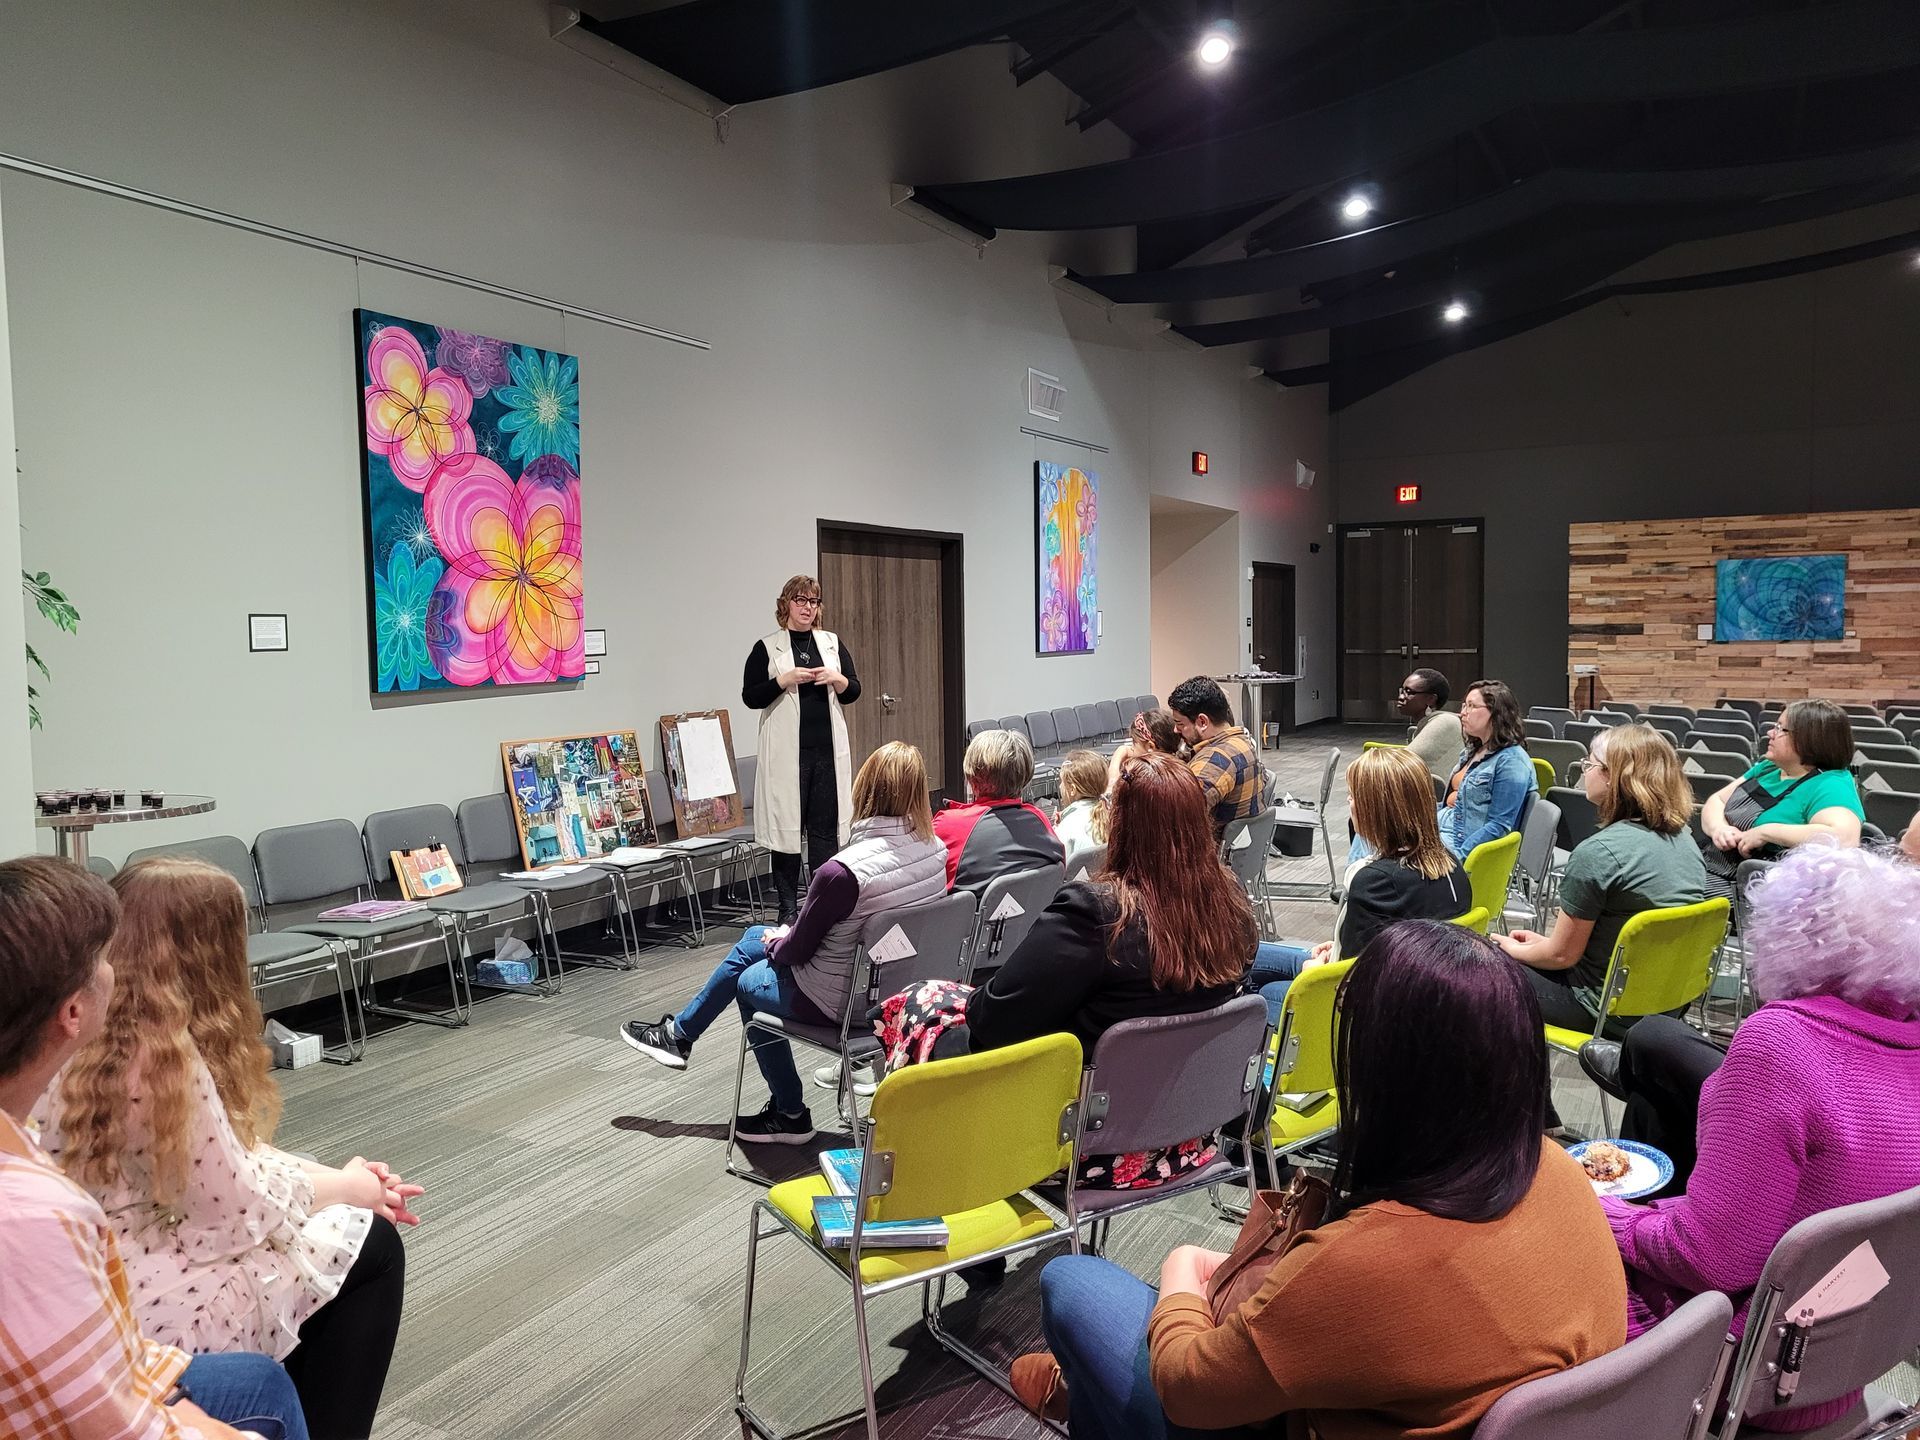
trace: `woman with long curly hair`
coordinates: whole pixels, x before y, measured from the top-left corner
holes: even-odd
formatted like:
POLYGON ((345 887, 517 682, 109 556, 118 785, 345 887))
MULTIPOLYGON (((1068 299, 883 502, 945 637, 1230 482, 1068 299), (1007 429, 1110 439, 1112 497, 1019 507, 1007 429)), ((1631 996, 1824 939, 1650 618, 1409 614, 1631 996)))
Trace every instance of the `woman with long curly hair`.
POLYGON ((37 1108, 44 1151, 99 1200, 114 1226, 142 1329, 152 1339, 193 1353, 262 1352, 283 1361, 300 1394, 313 1440, 369 1435, 398 1330, 405 1260, 394 1222, 417 1223, 407 1206, 423 1189, 358 1156, 339 1169, 296 1159, 270 1144, 282 1104, 261 1035, 264 1019, 249 984, 245 899, 227 872, 191 858, 158 858, 133 864, 113 879, 123 919, 105 955, 117 979, 102 1032, 74 1055, 37 1108))

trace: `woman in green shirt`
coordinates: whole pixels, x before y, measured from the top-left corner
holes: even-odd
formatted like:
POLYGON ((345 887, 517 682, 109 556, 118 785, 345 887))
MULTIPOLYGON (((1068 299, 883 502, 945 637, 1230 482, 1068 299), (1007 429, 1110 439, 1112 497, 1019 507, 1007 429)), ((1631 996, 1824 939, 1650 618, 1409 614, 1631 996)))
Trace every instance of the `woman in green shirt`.
POLYGON ((1766 757, 1704 802, 1700 824, 1712 847, 1706 854, 1709 878, 1716 894, 1731 895, 1731 878, 1740 859, 1764 854, 1769 847, 1788 848, 1812 841, 1855 847, 1860 842, 1864 811, 1850 767, 1855 750, 1849 719, 1837 704, 1817 698, 1791 702, 1768 738, 1766 757))

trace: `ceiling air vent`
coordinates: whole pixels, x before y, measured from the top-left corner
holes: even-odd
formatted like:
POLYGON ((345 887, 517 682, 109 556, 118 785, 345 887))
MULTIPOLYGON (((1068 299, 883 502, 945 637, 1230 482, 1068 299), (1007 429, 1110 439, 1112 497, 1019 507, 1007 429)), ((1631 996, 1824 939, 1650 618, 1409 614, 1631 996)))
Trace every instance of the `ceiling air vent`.
POLYGON ((1027 372, 1027 404, 1030 415, 1058 423, 1062 418, 1066 389, 1058 378, 1029 368, 1027 372))

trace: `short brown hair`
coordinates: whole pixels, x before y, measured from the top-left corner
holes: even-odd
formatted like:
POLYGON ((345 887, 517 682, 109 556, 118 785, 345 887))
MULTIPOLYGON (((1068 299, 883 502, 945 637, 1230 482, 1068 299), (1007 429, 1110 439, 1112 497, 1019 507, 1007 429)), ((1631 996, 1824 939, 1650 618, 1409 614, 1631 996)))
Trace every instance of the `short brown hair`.
POLYGON ((1402 746, 1382 746, 1364 751, 1348 768, 1347 779, 1350 813, 1356 831, 1384 858, 1397 859, 1429 879, 1443 878, 1455 868, 1455 860, 1446 849, 1439 832, 1431 777, 1424 763, 1402 746))
POLYGON ((0 862, 0 993, 7 997, 0 1009, 0 1077, 19 1073, 38 1054, 45 1027, 66 1001, 91 982, 102 950, 116 929, 120 907, 106 881, 70 861, 39 855, 0 862))
POLYGON ((1788 731, 1791 744, 1803 763, 1816 770, 1849 769, 1856 751, 1849 718, 1839 705, 1821 698, 1806 698, 1789 703, 1777 724, 1788 731))
POLYGON ((976 734, 966 747, 963 760, 964 773, 975 798, 989 800, 1021 797, 1034 775, 1034 759, 1031 744, 1017 730, 991 729, 976 734))
POLYGON ((1183 745, 1172 712, 1162 707, 1139 712, 1132 723, 1131 732, 1136 738, 1162 753, 1179 754, 1183 745))
MULTIPOLYGON (((822 594, 822 586, 814 576, 799 574, 790 578, 783 586, 776 600, 775 612, 776 624, 781 628, 786 628, 794 599, 805 593, 822 594)), ((823 606, 815 609, 816 624, 823 613, 823 606)))
POLYGON ((1596 757, 1607 771, 1605 792, 1597 807, 1602 825, 1635 820, 1659 835, 1674 836, 1687 829, 1695 800, 1676 751, 1663 733, 1648 726, 1633 724, 1606 729, 1594 738, 1592 749, 1601 752, 1596 757))
POLYGON ((877 817, 906 818, 913 833, 924 841, 933 839, 927 774, 921 752, 911 744, 895 740, 878 747, 861 766, 851 787, 855 820, 877 817))

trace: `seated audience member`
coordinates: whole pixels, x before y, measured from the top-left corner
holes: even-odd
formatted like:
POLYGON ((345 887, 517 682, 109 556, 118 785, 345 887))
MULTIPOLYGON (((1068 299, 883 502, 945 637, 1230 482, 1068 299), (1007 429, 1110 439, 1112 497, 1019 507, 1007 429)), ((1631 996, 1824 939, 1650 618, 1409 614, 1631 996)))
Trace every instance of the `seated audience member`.
MULTIPOLYGON (((1589 1073, 1627 1103, 1622 1135, 1654 1145, 1674 1158, 1678 1195, 1648 1205, 1601 1199, 1627 1269, 1629 1334, 1645 1331, 1694 1294, 1719 1289, 1739 1305, 1736 1332, 1769 1253, 1791 1227, 1809 1215, 1920 1186, 1920 867, 1882 854, 1827 845, 1794 849, 1755 885, 1750 898, 1748 975, 1763 1004, 1740 1024, 1725 1053, 1675 1018, 1651 1016, 1629 1030, 1623 1047, 1590 1041, 1580 1056, 1589 1073)), ((1760 1429, 1800 1430, 1826 1425, 1858 1401, 1857 1393, 1751 1420, 1760 1429)))
POLYGON ((1739 861, 1748 857, 1773 858, 1788 848, 1810 842, 1857 846, 1865 812, 1850 768, 1855 750, 1850 721, 1840 706, 1819 698, 1790 702, 1767 740, 1766 757, 1704 802, 1700 824, 1710 843, 1704 852, 1712 893, 1730 898, 1739 861))
MULTIPOLYGON (((980 1053, 1053 1033, 1073 1033, 1089 1059, 1105 1030, 1125 1020, 1195 1013, 1226 1003, 1239 989, 1258 933, 1250 903, 1231 873, 1218 860, 1200 787, 1184 765, 1171 756, 1151 753, 1128 758, 1109 799, 1108 860, 1102 875, 1065 884, 1006 962, 978 989, 938 980, 885 1002, 877 1031, 888 1053, 889 1067, 962 1053, 980 1053)), ((1197 1137, 1161 1153, 1088 1159, 1080 1183, 1107 1189, 1151 1185, 1213 1159, 1209 1137, 1197 1137)))
POLYGON ((1178 685, 1167 700, 1180 736, 1192 749, 1188 764, 1206 793, 1212 826, 1218 840, 1233 821, 1249 819, 1260 812, 1264 775, 1257 746, 1245 728, 1234 724, 1230 705, 1217 682, 1198 675, 1178 685))
POLYGON ((1399 688, 1395 707, 1410 721, 1407 746, 1435 778, 1446 782, 1463 745, 1460 717, 1444 708, 1451 692, 1445 675, 1429 667, 1410 672, 1399 688))
MULTIPOLYGON (((860 930, 872 915, 945 894, 948 854, 933 832, 924 762, 917 748, 896 740, 879 747, 860 768, 853 786, 854 816, 851 842, 815 871, 795 923, 789 927, 751 926, 698 993, 677 1016, 665 1016, 657 1023, 628 1021, 620 1028, 624 1042, 671 1069, 684 1070, 693 1045, 731 1001, 737 1003, 743 1020, 756 1011, 819 1025, 838 1025, 849 999, 860 930)), ((770 1092, 769 1104, 758 1114, 738 1117, 738 1138, 757 1143, 806 1144, 815 1134, 789 1043, 771 1036, 760 1036, 752 1051, 770 1092)))
POLYGON ((1526 967, 1548 1025, 1592 1032, 1614 947, 1627 920, 1647 910, 1697 903, 1706 897, 1706 874, 1688 824, 1694 800, 1676 752, 1661 733, 1647 726, 1627 725, 1601 731, 1593 741, 1583 765, 1582 783, 1602 826, 1572 850, 1558 894, 1559 914, 1551 932, 1543 935, 1522 929, 1494 939, 1496 944, 1526 967))
POLYGON ((1519 970, 1473 932, 1417 919, 1389 926, 1366 947, 1343 986, 1341 1040, 1335 1061, 1343 1112, 1330 1215, 1270 1268, 1258 1294, 1216 1324, 1205 1290, 1224 1254, 1185 1245, 1162 1264, 1159 1290, 1098 1256, 1056 1257, 1041 1272, 1042 1324, 1051 1351, 1014 1364, 1013 1387, 1033 1408, 1063 1380, 1073 1440, 1152 1440, 1194 1432, 1274 1435, 1278 1416, 1327 1440, 1417 1435, 1434 1440, 1466 1440, 1487 1408, 1508 1389, 1601 1356, 1624 1342, 1625 1283, 1585 1172, 1541 1133, 1547 1062, 1538 1007, 1519 970))
POLYGON ((112 1001, 115 974, 102 953, 117 926, 118 904, 106 882, 66 860, 30 856, 0 863, 0 1138, 0 1392, 0 1431, 39 1440, 237 1440, 242 1433, 307 1440, 299 1399, 284 1370, 267 1355, 240 1353, 193 1356, 142 1334, 112 1228, 98 1201, 67 1177, 43 1154, 23 1123, 69 1057, 101 1035, 112 1001))
POLYGON ((1131 744, 1143 750, 1149 749, 1178 756, 1182 754, 1185 746, 1180 734, 1176 716, 1169 710, 1162 708, 1138 712, 1130 725, 1131 744))
POLYGON ((1062 808, 1054 826, 1055 833, 1064 846, 1068 860, 1077 852, 1106 843, 1107 832, 1105 794, 1109 778, 1108 759, 1095 751, 1080 749, 1067 753, 1060 766, 1059 779, 1062 808))
POLYGON ((120 924, 105 954, 117 978, 106 1027, 76 1054, 36 1109, 45 1152, 97 1199, 111 1218, 144 1334, 192 1353, 262 1352, 282 1361, 298 1392, 314 1440, 356 1440, 370 1434, 397 1336, 404 1288, 405 1252, 394 1223, 417 1223, 408 1205, 423 1189, 358 1156, 340 1169, 294 1158, 269 1143, 282 1105, 261 1033, 265 1022, 250 984, 244 893, 227 871, 189 858, 155 858, 124 869, 110 882, 120 901, 120 924))
POLYGON ((1429 778, 1420 760, 1407 749, 1377 748, 1363 752, 1346 771, 1351 819, 1369 854, 1349 867, 1344 883, 1344 895, 1334 923, 1335 938, 1310 947, 1294 942, 1261 942, 1247 983, 1267 1000, 1271 1020, 1278 1024, 1287 987, 1303 970, 1333 960, 1356 956, 1381 929, 1397 920, 1413 918, 1452 920, 1473 909, 1471 886, 1459 862, 1441 842, 1429 778))
POLYGON ((996 877, 1063 863, 1064 847, 1044 813, 1021 797, 1033 777, 1034 759, 1029 741, 1014 730, 987 730, 976 735, 966 748, 963 765, 971 801, 964 805, 950 803, 932 817, 934 834, 947 848, 947 888, 980 892, 996 877))
POLYGON ((1514 693, 1503 681, 1477 680, 1464 696, 1459 719, 1465 744, 1448 777, 1447 795, 1439 811, 1442 839, 1450 851, 1464 860, 1481 843, 1502 838, 1518 829, 1526 798, 1536 790, 1536 779, 1530 756, 1524 747, 1524 726, 1514 693))

